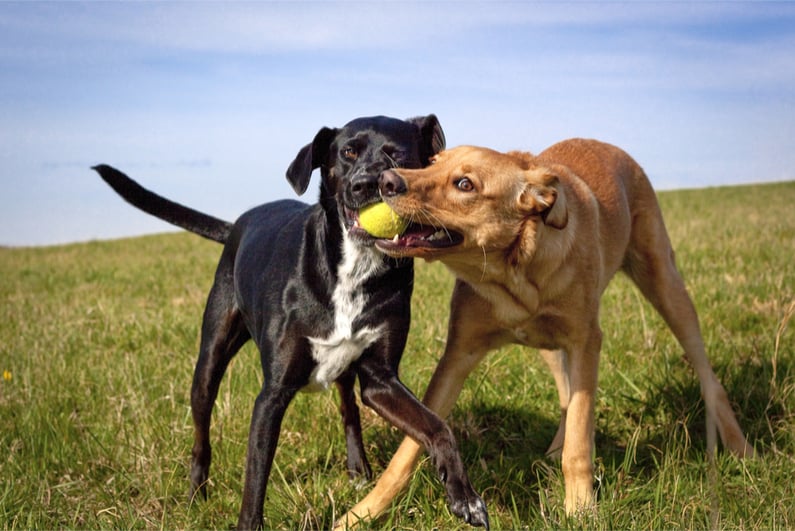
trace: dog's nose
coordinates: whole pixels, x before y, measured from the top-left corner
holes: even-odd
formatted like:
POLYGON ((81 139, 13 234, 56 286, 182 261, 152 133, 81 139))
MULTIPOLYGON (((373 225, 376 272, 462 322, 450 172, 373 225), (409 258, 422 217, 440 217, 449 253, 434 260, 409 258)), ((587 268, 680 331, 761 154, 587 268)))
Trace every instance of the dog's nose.
POLYGON ((380 195, 389 197, 402 194, 407 191, 406 184, 402 177, 392 170, 387 170, 382 172, 378 180, 380 195))
POLYGON ((360 174, 352 179, 351 184, 351 190, 352 194, 356 199, 363 200, 367 200, 373 197, 377 196, 378 186, 378 178, 369 174, 360 174))

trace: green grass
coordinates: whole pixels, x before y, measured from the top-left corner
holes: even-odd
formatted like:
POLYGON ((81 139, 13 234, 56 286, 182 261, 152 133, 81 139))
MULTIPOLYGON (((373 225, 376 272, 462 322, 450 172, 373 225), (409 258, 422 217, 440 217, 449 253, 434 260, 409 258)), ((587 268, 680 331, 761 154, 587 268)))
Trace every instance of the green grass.
MULTIPOLYGON (((661 320, 625 278, 617 278, 606 293, 602 310, 604 339, 597 410, 596 456, 599 510, 581 520, 566 519, 562 510, 563 483, 559 465, 542 456, 557 426, 557 403, 553 382, 534 351, 512 347, 492 353, 469 380, 451 419, 473 482, 488 504, 493 529, 579 528, 686 529, 795 529, 792 481, 795 476, 795 354, 792 315, 795 308, 795 183, 661 193, 660 197, 680 267, 697 305, 711 361, 730 395, 741 424, 762 457, 742 462, 720 451, 713 466, 705 456, 704 410, 695 378, 661 320)), ((237 520, 250 412, 261 379, 256 351, 249 344, 232 363, 219 395, 213 429, 214 455, 209 501, 189 505, 187 472, 192 438, 189 391, 203 305, 221 247, 186 233, 34 249, 0 249, 0 390, 0 525, 4 528, 227 528, 237 520)), ((299 396, 287 413, 265 504, 266 526, 277 528, 326 528, 372 486, 350 483, 344 468, 345 447, 335 392, 299 396)), ((451 277, 441 266, 418 263, 412 330, 400 373, 409 387, 421 394, 443 349, 451 277)), ((444 492, 429 464, 425 462, 388 515, 371 525, 377 529, 465 528, 447 511, 444 492)), ((403 436, 365 408, 363 419, 367 453, 377 473, 383 469, 403 436)))

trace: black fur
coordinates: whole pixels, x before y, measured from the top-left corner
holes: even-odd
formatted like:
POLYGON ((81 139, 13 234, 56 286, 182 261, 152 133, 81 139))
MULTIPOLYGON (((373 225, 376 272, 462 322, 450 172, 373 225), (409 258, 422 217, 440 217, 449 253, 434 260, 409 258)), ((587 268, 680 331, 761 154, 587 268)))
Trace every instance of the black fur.
POLYGON ((307 386, 322 387, 334 381, 340 390, 348 450, 349 471, 371 476, 364 453, 353 384, 358 375, 363 401, 390 422, 426 446, 444 482, 452 511, 474 525, 488 525, 487 509, 469 483, 452 432, 442 420, 420 403, 398 379, 397 370, 409 329, 413 269, 411 261, 389 259, 374 247, 374 239, 357 226, 358 209, 378 200, 378 176, 390 167, 416 168, 427 165, 429 157, 444 148, 444 137, 435 115, 405 121, 385 117, 358 118, 340 129, 322 128, 310 144, 302 148, 287 171, 287 179, 299 195, 306 191, 314 168, 321 168, 320 199, 314 206, 291 200, 276 201, 250 210, 233 225, 157 196, 117 171, 104 165, 95 168, 108 183, 129 202, 149 213, 208 238, 225 243, 204 313, 200 352, 194 375, 191 399, 195 430, 191 475, 191 496, 198 492, 204 495, 211 459, 209 432, 211 413, 222 376, 231 359, 245 342, 252 338, 260 349, 264 381, 252 414, 242 506, 238 522, 240 528, 261 527, 266 487, 285 410, 296 393, 307 386))
POLYGON ((206 238, 221 243, 226 243, 233 224, 194 210, 162 197, 146 189, 116 169, 106 165, 99 165, 92 168, 98 172, 104 181, 108 184, 122 197, 132 205, 154 216, 206 238))

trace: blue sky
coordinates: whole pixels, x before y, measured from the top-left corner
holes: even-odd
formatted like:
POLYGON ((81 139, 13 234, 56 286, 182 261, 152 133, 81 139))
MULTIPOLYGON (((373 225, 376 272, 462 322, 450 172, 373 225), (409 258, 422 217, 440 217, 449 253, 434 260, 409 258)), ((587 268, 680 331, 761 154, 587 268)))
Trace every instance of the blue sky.
MULTIPOLYGON (((283 175, 291 160, 322 126, 340 126, 354 117, 381 114, 403 117, 434 113, 441 119, 449 145, 472 144, 537 152, 559 140, 576 136, 597 138, 622 146, 641 163, 658 189, 689 188, 795 179, 795 2, 613 2, 609 3, 453 2, 265 2, 0 2, 0 245, 42 245, 167 231, 173 228, 123 203, 89 168, 102 162, 116 166, 158 193, 231 221, 250 206, 294 195, 283 175)), ((304 199, 314 201, 317 194, 314 182, 304 199)))

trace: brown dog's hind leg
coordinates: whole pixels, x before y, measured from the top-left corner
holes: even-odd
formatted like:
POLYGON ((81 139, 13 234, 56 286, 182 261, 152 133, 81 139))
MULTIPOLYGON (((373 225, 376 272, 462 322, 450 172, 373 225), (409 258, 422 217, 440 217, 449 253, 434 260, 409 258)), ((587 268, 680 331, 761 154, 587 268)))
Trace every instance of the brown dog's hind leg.
POLYGON ((632 237, 624 269, 644 295, 662 316, 683 348, 687 358, 698 376, 707 412, 707 436, 708 450, 711 454, 715 448, 715 426, 725 447, 738 456, 752 457, 755 451, 747 442, 736 419, 725 390, 714 373, 706 354, 696 311, 682 279, 675 265, 674 254, 659 212, 649 208, 635 220, 632 237))

